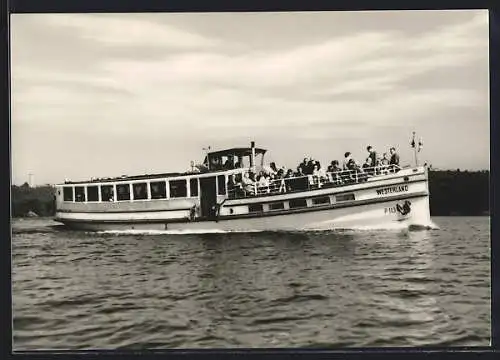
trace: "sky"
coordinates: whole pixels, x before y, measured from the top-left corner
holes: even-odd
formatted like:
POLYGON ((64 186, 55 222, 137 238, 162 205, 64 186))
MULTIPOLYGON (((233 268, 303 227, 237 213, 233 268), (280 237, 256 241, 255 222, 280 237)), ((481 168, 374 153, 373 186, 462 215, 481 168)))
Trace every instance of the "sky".
POLYGON ((265 159, 294 169, 306 155, 325 164, 349 151, 361 162, 366 158, 366 146, 371 145, 382 154, 391 146, 398 148, 403 164, 413 164, 413 153, 409 144, 413 130, 425 142, 418 159, 440 169, 489 169, 489 109, 488 14, 486 10, 472 11, 430 11, 216 13, 56 14, 11 14, 11 132, 12 184, 23 184, 33 173, 35 185, 101 177, 189 170, 191 161, 202 162, 207 145, 216 150, 237 146, 249 146, 251 140, 268 151, 265 159))

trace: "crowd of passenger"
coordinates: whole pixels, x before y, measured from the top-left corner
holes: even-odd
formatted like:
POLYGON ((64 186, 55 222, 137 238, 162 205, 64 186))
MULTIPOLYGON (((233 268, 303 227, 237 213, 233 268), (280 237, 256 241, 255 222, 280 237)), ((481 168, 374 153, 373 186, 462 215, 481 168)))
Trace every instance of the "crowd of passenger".
POLYGON ((302 162, 297 166, 295 171, 282 167, 278 168, 274 162, 270 162, 270 166, 256 174, 250 171, 243 174, 234 174, 229 178, 228 185, 229 191, 234 193, 241 192, 241 195, 255 195, 259 190, 264 192, 273 192, 277 191, 281 192, 297 190, 306 190, 310 185, 320 187, 326 184, 339 185, 355 181, 362 181, 373 175, 386 174, 392 171, 398 171, 399 163, 399 156, 394 147, 389 148, 389 154, 386 152, 380 157, 372 146, 367 147, 368 156, 362 165, 355 160, 350 152, 346 152, 341 166, 338 160, 332 160, 326 169, 319 161, 312 158, 304 158, 302 162))

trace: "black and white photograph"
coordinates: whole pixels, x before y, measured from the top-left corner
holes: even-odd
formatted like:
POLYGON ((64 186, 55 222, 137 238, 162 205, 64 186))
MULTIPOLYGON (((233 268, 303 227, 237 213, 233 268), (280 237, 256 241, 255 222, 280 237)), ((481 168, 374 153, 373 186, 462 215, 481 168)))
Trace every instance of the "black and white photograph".
POLYGON ((312 348, 325 349, 491 346, 491 315, 489 15, 487 10, 411 10, 404 11, 210 12, 10 14, 10 78, 12 309, 14 351, 53 350, 95 350, 312 348))

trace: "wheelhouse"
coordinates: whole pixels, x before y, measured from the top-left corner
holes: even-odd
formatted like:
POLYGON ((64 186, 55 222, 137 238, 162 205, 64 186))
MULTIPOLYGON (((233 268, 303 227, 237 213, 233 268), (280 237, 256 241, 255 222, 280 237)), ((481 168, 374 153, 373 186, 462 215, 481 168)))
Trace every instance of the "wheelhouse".
POLYGON ((255 144, 253 141, 250 148, 233 148, 220 151, 216 151, 207 153, 200 170, 205 171, 216 171, 238 169, 248 168, 253 169, 254 172, 262 169, 264 165, 264 156, 267 150, 260 148, 255 148, 255 144))

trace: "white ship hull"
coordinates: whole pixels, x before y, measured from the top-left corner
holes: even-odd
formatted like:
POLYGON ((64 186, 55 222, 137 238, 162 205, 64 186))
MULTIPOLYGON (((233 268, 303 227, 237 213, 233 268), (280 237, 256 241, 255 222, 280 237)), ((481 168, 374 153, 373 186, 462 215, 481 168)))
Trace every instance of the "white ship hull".
POLYGON ((264 231, 292 231, 325 230, 357 229, 361 230, 396 229, 408 228, 412 229, 426 229, 434 227, 428 213, 428 200, 426 196, 410 199, 412 210, 410 215, 404 216, 397 212, 396 207, 401 201, 390 200, 390 201, 344 208, 340 209, 320 210, 291 214, 287 214, 272 216, 264 216, 256 218, 209 221, 169 223, 150 220, 119 222, 85 221, 73 221, 65 223, 71 228, 90 231, 137 230, 162 230, 204 232, 241 232, 264 231))
POLYGON ((206 232, 227 231, 245 232, 256 231, 285 231, 355 229, 428 228, 433 227, 430 217, 429 204, 429 195, 426 170, 422 168, 401 170, 400 173, 348 186, 242 199, 235 200, 225 199, 217 217, 211 219, 191 217, 189 207, 159 206, 147 210, 135 211, 131 210, 121 211, 116 207, 109 211, 59 211, 55 218, 72 228, 93 231, 120 230, 154 230, 206 232), (307 199, 307 205, 299 208, 291 208, 289 201, 294 199, 307 199), (281 202, 286 206, 278 211, 271 211, 267 204, 281 202), (312 204, 313 198, 329 197, 328 204, 312 204), (260 212, 252 212, 249 207, 253 204, 263 204, 260 212), (340 196, 347 193, 354 199, 340 201, 340 196))

